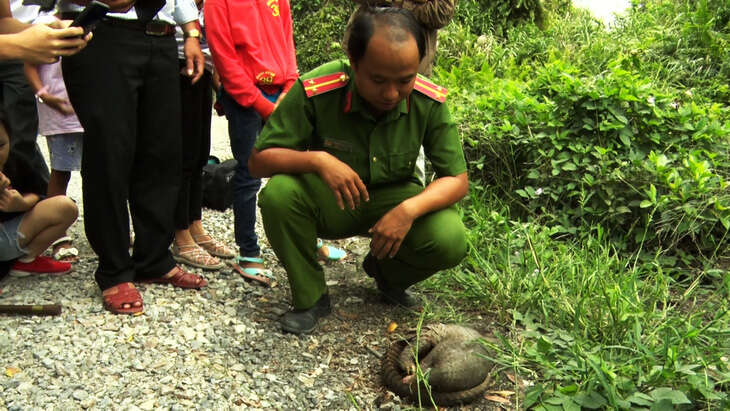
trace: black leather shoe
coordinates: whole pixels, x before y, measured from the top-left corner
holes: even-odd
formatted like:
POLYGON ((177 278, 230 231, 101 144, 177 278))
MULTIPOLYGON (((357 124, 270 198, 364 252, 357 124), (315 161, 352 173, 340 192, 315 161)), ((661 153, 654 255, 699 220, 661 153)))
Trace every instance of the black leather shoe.
POLYGON ((324 317, 331 313, 331 308, 328 294, 324 294, 317 302, 314 306, 308 309, 300 310, 293 310, 286 313, 280 320, 281 326, 284 331, 296 334, 309 333, 315 328, 319 319, 324 317))
POLYGON ((396 305, 411 309, 415 308, 421 305, 421 301, 406 290, 402 289, 398 289, 390 286, 383 280, 377 263, 377 259, 369 252, 363 261, 362 266, 367 275, 375 279, 376 285, 381 294, 383 301, 389 304, 396 305))

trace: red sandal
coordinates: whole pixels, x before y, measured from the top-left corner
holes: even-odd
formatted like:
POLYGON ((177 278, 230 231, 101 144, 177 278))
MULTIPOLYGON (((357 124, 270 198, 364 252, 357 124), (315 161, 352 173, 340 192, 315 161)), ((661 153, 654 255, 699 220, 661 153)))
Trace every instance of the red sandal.
POLYGON ((102 294, 104 306, 105 309, 115 314, 130 314, 137 315, 142 314, 144 310, 143 305, 143 301, 140 293, 131 282, 125 282, 103 290, 102 294), (139 301, 139 306, 133 305, 139 301), (128 308, 123 307, 128 304, 128 308))
POLYGON ((160 277, 149 278, 139 281, 142 283, 170 284, 176 287, 187 289, 200 289, 208 284, 206 280, 201 276, 187 272, 177 265, 170 272, 160 277))

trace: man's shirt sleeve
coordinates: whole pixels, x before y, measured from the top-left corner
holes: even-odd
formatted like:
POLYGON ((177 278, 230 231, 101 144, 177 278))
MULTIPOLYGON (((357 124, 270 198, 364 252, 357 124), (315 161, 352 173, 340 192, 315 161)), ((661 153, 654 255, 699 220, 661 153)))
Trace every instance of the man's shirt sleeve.
POLYGON ((428 120, 429 124, 427 130, 423 143, 425 153, 431 162, 437 177, 454 176, 461 174, 467 171, 466 163, 460 138, 455 124, 452 119, 446 104, 437 104, 431 112, 428 120))
POLYGON ((255 144, 256 150, 263 150, 267 148, 276 147, 288 148, 303 151, 308 150, 311 144, 314 127, 314 108, 312 102, 306 97, 302 82, 297 80, 266 123, 255 144))

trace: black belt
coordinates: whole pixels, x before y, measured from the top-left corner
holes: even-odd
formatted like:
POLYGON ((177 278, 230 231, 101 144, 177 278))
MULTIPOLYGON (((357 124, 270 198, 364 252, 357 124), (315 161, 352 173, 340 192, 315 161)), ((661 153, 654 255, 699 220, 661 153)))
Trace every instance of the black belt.
MULTIPOLYGON (((104 24, 111 26, 124 28, 139 31, 144 31, 146 35, 155 36, 167 36, 174 35, 175 31, 175 26, 166 22, 158 20, 153 20, 145 24, 137 20, 133 20, 114 18, 106 18, 102 20, 104 24)), ((63 12, 60 17, 64 20, 73 20, 81 13, 77 12, 63 12)))

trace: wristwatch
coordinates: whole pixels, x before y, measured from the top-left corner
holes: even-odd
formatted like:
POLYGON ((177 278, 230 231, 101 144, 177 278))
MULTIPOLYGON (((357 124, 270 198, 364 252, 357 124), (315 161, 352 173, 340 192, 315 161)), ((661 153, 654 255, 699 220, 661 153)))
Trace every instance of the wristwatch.
POLYGON ((197 29, 194 28, 186 32, 184 32, 183 36, 185 39, 190 38, 195 38, 200 39, 201 37, 201 32, 197 29))

